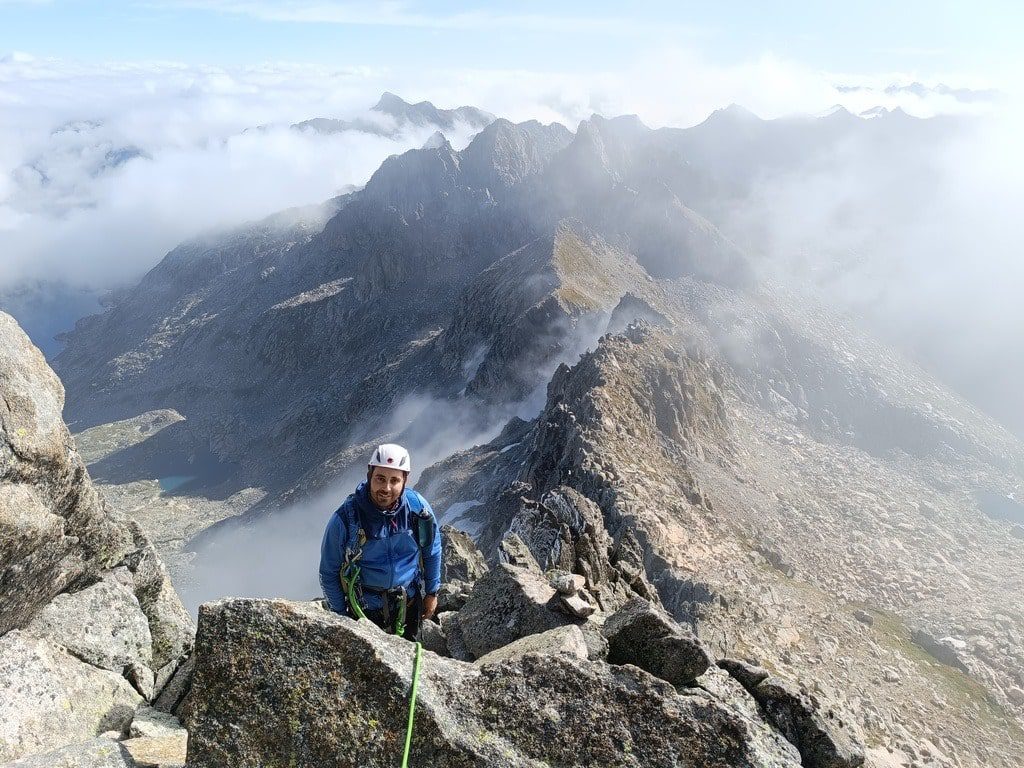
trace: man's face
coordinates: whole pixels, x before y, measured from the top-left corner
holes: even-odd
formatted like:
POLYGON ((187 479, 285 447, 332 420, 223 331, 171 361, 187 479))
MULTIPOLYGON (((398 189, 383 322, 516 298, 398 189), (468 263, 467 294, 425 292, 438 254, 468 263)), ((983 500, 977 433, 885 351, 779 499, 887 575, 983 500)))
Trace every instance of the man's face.
POLYGON ((389 509, 399 497, 404 487, 404 473, 400 470, 382 467, 373 467, 370 482, 370 492, 372 501, 382 509, 389 509))

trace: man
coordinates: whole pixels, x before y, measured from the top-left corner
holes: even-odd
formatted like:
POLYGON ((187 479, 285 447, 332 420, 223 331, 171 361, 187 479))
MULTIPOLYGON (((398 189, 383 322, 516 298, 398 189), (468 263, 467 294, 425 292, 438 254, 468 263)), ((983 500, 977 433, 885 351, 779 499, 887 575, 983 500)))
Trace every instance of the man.
POLYGON ((417 491, 405 487, 412 467, 408 450, 396 444, 382 444, 374 451, 368 464, 367 477, 332 515, 322 541, 319 579, 331 610, 357 617, 362 614, 389 632, 397 632, 411 640, 416 638, 421 620, 432 617, 436 609, 441 567, 441 536, 430 505, 417 491))

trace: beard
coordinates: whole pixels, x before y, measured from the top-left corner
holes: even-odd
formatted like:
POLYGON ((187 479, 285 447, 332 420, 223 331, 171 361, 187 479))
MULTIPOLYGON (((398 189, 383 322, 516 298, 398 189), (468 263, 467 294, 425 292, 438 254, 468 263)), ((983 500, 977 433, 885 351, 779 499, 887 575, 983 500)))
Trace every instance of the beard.
POLYGON ((382 509, 386 510, 391 508, 397 500, 401 498, 401 495, 404 490, 404 483, 402 487, 397 493, 391 493, 387 491, 383 491, 371 490, 370 496, 375 505, 382 509))

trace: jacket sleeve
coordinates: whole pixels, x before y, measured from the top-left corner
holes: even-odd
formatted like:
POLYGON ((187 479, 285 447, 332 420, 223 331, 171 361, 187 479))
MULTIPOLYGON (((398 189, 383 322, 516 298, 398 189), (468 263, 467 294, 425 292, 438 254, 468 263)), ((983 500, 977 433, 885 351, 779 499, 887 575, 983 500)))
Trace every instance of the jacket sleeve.
POLYGON ((439 590, 441 582, 442 536, 432 509, 427 505, 431 512, 432 526, 433 526, 432 545, 429 552, 424 553, 425 587, 427 594, 433 594, 439 590))
POLYGON ((347 613, 347 603, 340 584, 340 574, 343 563, 343 556, 347 542, 346 527, 340 515, 335 513, 331 515, 322 540, 319 573, 319 578, 323 593, 329 603, 331 610, 337 613, 347 613))

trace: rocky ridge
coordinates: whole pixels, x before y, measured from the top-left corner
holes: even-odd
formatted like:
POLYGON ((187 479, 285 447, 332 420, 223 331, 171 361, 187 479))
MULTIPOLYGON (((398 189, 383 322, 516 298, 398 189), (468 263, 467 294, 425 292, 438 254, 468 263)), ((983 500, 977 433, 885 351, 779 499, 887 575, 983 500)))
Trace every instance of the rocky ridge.
MULTIPOLYGON (((812 690, 857 715, 869 743, 900 765, 929 760, 936 765, 1014 765, 1018 761, 1021 714, 1013 696, 1020 631, 1007 589, 1019 589, 1013 564, 1021 554, 1005 523, 937 510, 922 524, 919 510, 938 495, 948 495, 963 460, 978 468, 973 482, 1002 482, 1007 466, 1021 466, 1012 438, 962 434, 959 453, 943 441, 915 448, 924 456, 882 451, 859 436, 825 429, 817 420, 823 413, 807 379, 790 381, 785 404, 779 378, 767 393, 748 368, 731 367, 727 355, 739 352, 699 336, 700 325, 665 301, 650 309, 677 323, 675 330, 639 325, 606 337, 573 368, 561 367, 549 384, 547 405, 535 422, 514 424, 494 441, 431 467, 420 483, 439 509, 459 508, 458 523, 473 530, 492 561, 500 561, 507 537, 530 521, 526 545, 535 561, 565 567, 565 540, 575 523, 558 512, 564 485, 590 500, 612 539, 610 563, 630 589, 665 607, 678 622, 690 627, 716 656, 748 656, 784 676, 811 679, 812 690), (963 586, 951 588, 942 553, 948 540, 958 541, 960 558, 984 570, 956 569, 963 586), (878 499, 885 487, 886 506, 854 511, 850 499, 878 499), (974 654, 960 627, 976 627, 988 617, 974 654), (806 386, 803 415, 793 391, 806 386), (971 606, 959 599, 966 587, 975 598, 971 606), (929 535, 905 535, 922 527, 929 535), (879 537, 883 525, 894 533, 879 537)), ((934 430, 947 430, 953 422, 937 411, 934 430)), ((793 331, 795 318, 777 315, 773 322, 793 331)), ((868 366, 871 348, 856 350, 868 366)))
MULTIPOLYGON (((809 766, 852 768, 865 760, 856 728, 833 710, 822 707, 803 687, 764 675, 758 692, 766 706, 713 664, 696 638, 642 598, 635 597, 603 622, 575 617, 546 593, 547 583, 534 561, 521 565, 502 564, 470 584, 470 600, 463 608, 439 615, 441 630, 429 629, 421 666, 412 753, 416 759, 450 765, 608 765, 809 766), (473 602, 490 605, 490 612, 473 610, 473 602), (466 662, 444 657, 467 654, 466 662)), ((194 693, 197 703, 191 722, 188 766, 265 765, 274 762, 326 765, 389 765, 399 753, 412 671, 413 646, 366 623, 329 613, 320 606, 267 600, 226 600, 202 606, 197 642, 194 693)), ((447 569, 465 573, 479 554, 462 549, 446 553, 447 569)), ((751 667, 726 660, 725 669, 751 667)))
POLYGON ((178 672, 193 646, 194 626, 178 597, 159 557, 136 523, 114 515, 93 485, 62 417, 64 388, 12 317, 0 312, 0 549, 0 763, 58 748, 65 752, 45 758, 48 765, 82 765, 83 753, 96 757, 95 765, 116 764, 133 745, 119 746, 116 741, 67 747, 105 733, 127 738, 143 704, 162 702, 176 708, 178 700, 168 702, 164 692, 186 683, 178 672))

